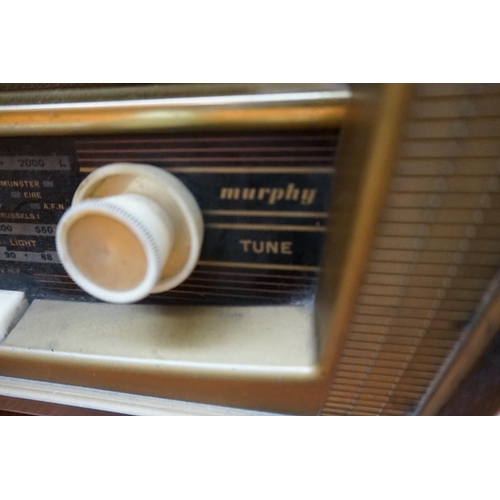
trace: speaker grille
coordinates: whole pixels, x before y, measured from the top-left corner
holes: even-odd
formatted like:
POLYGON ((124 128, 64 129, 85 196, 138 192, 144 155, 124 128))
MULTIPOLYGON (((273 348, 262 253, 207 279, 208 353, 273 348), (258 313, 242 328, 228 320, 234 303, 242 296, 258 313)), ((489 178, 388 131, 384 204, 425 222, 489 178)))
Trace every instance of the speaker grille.
POLYGON ((323 411, 327 415, 405 415, 413 412, 474 314, 485 291, 500 265, 500 85, 445 85, 423 84, 416 87, 387 195, 347 338, 323 411))

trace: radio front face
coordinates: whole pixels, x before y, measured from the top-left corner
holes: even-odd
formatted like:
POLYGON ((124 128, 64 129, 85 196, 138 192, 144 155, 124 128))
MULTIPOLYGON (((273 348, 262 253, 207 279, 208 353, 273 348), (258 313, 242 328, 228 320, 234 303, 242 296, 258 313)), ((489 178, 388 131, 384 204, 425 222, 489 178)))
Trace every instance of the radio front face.
POLYGON ((435 413, 452 389, 476 361, 500 323, 498 260, 498 109, 499 86, 391 85, 375 86, 322 86, 285 93, 273 88, 228 89, 210 87, 221 95, 193 97, 194 89, 179 88, 168 97, 154 98, 163 88, 120 90, 116 102, 103 90, 79 103, 57 102, 56 95, 27 98, 16 109, 14 96, 0 110, 0 290, 24 291, 31 304, 22 319, 0 344, 0 375, 217 405, 294 414, 382 414, 435 413), (136 100, 127 102, 127 93, 136 93, 136 100))
MULTIPOLYGON (((90 301, 96 300, 77 286, 66 272, 57 253, 55 239, 58 224, 63 214, 71 207, 75 191, 88 176, 104 166, 112 164, 145 164, 174 175, 191 192, 202 212, 204 231, 203 243, 196 266, 187 279, 173 289, 151 295, 144 300, 153 304, 217 305, 285 304, 309 302, 314 297, 325 235, 330 199, 334 183, 335 162, 340 130, 307 130, 254 132, 213 132, 67 136, 63 137, 20 137, 0 138, 0 289, 25 290, 30 300, 39 298, 90 301)), ((96 238, 100 228, 89 225, 88 239, 96 238)))

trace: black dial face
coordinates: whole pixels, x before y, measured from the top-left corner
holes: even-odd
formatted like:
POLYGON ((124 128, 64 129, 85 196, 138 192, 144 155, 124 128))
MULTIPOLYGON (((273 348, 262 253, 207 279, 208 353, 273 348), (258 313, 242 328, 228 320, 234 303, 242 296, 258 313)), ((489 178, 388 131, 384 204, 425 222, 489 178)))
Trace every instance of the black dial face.
POLYGON ((326 227, 328 208, 334 180, 335 161, 339 131, 309 131, 278 132, 164 134, 97 136, 0 138, 0 289, 24 290, 30 298, 48 298, 68 300, 93 300, 73 283, 60 264, 55 246, 55 233, 59 219, 69 206, 76 188, 89 173, 102 166, 118 162, 145 163, 169 171, 180 179, 195 196, 202 211, 205 225, 205 235, 199 263, 192 275, 180 286, 168 292, 150 296, 145 302, 181 304, 266 304, 289 303, 309 300, 314 296, 326 227))

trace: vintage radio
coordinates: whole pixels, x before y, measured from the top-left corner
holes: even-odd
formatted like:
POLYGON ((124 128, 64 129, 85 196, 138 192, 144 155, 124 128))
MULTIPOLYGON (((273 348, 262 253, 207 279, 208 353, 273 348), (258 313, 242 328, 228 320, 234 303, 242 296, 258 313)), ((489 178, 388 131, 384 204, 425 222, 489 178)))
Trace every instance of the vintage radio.
POLYGON ((500 261, 500 86, 494 85, 325 85, 87 85, 5 86, 0 93, 0 286, 4 299, 4 339, 0 344, 0 401, 42 405, 47 403, 121 413, 175 412, 233 414, 259 412, 315 415, 385 415, 434 414, 440 412, 497 334, 500 315, 497 272, 500 261))

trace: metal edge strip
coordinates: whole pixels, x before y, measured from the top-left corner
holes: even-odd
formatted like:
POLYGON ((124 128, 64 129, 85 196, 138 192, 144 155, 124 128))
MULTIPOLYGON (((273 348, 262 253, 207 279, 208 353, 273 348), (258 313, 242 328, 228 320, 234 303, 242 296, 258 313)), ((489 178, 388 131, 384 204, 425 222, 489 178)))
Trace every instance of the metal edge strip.
POLYGON ((269 415, 273 414, 256 411, 164 399, 125 393, 108 391, 32 380, 26 380, 9 377, 0 376, 0 406, 12 411, 25 411, 37 414, 56 414, 75 415, 88 414, 83 409, 127 415, 213 416, 246 416, 269 415), (2 397, 13 401, 8 407, 1 401, 2 397), (32 402, 26 405, 22 400, 32 402))
POLYGON ((0 105, 0 136, 109 133, 216 128, 224 129, 283 128, 292 128, 300 126, 317 127, 336 127, 343 121, 351 92, 346 88, 328 90, 275 93, 196 96, 117 100, 113 100, 111 95, 109 101, 0 105))

